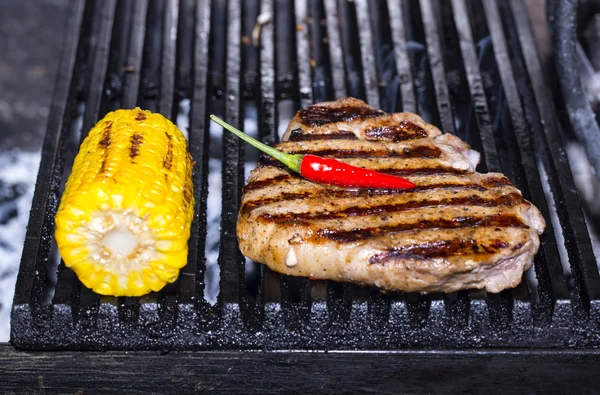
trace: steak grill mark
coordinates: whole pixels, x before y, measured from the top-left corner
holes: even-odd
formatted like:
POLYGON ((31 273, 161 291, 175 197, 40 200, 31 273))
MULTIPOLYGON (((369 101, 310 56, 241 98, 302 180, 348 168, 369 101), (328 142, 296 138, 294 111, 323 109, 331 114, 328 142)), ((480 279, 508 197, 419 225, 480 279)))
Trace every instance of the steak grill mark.
POLYGON ((350 149, 311 149, 307 150, 303 149, 293 150, 288 151, 289 154, 310 154, 324 157, 341 158, 369 158, 373 157, 380 158, 419 158, 428 159, 439 158, 442 152, 438 147, 426 146, 417 146, 410 148, 407 147, 400 150, 378 149, 367 150, 365 151, 350 149))
POLYGON ((392 195, 428 191, 436 189, 448 190, 448 189, 485 191, 491 189, 475 183, 462 184, 454 183, 441 183, 437 184, 431 184, 418 186, 410 190, 392 189, 371 189, 367 188, 359 189, 312 189, 300 193, 298 192, 291 193, 285 192, 272 198, 260 198, 243 203, 240 214, 248 213, 260 206, 285 201, 289 201, 301 199, 317 198, 323 195, 338 198, 363 197, 378 195, 392 195))
POLYGON ((372 256, 369 260, 369 264, 376 264, 383 265, 406 259, 426 259, 466 255, 487 254, 491 254, 508 247, 509 243, 499 240, 494 240, 487 244, 480 243, 476 240, 472 238, 466 239, 456 239, 435 241, 397 247, 386 252, 372 256))
POLYGON ((405 223, 388 226, 383 226, 375 228, 365 228, 355 229, 348 231, 332 229, 321 229, 317 231, 314 237, 316 239, 325 239, 342 243, 361 241, 379 236, 383 234, 410 231, 418 229, 451 229, 481 227, 504 227, 529 228, 518 216, 498 214, 496 215, 481 217, 474 217, 466 216, 449 219, 421 220, 415 222, 405 223))
POLYGON ((299 111, 300 118, 305 125, 314 126, 318 126, 330 123, 349 121, 357 119, 366 119, 384 115, 386 114, 382 111, 367 107, 348 106, 332 108, 320 106, 311 106, 299 111))
POLYGON ((422 128, 410 122, 404 121, 399 124, 401 125, 383 126, 375 127, 365 130, 365 135, 367 140, 384 141, 388 140, 396 142, 427 137, 427 132, 422 128))
POLYGON ((314 220, 343 219, 348 217, 365 216, 380 214, 388 214, 397 213, 413 209, 431 207, 456 206, 464 205, 469 206, 491 207, 502 206, 512 206, 520 204, 525 201, 520 194, 515 192, 510 194, 491 198, 487 198, 475 195, 452 198, 432 200, 416 200, 395 204, 387 204, 364 207, 359 206, 346 208, 338 211, 316 212, 308 212, 277 214, 261 214, 258 219, 269 222, 282 223, 300 220, 314 220))

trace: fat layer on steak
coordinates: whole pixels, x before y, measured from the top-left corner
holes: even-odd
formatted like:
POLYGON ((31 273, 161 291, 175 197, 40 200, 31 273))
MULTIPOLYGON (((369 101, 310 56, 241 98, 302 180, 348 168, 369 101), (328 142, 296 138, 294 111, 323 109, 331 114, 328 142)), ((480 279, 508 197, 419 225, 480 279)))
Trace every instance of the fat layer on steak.
POLYGON ((544 231, 545 223, 538 209, 525 199, 503 174, 495 173, 482 174, 475 171, 480 156, 456 136, 445 134, 412 113, 385 114, 356 99, 349 98, 314 105, 300 111, 292 120, 281 142, 274 147, 289 153, 308 153, 335 158, 351 164, 405 177, 418 185, 412 190, 400 190, 345 188, 311 182, 289 170, 271 158, 263 156, 245 186, 237 226, 237 234, 241 251, 246 256, 278 272, 291 275, 372 285, 389 290, 432 292, 453 292, 461 289, 482 288, 494 293, 518 285, 524 271, 531 266, 539 245, 539 235, 544 231))

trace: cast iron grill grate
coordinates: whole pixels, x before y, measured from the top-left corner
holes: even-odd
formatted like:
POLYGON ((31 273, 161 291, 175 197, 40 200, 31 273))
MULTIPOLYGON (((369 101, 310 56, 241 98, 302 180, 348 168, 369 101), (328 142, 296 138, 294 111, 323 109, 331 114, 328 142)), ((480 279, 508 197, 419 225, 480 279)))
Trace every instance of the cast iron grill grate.
POLYGON ((156 0, 71 1, 68 30, 51 110, 12 311, 12 344, 28 349, 204 349, 209 350, 344 349, 377 350, 405 348, 444 349, 503 347, 594 347, 600 343, 598 320, 599 275, 579 200, 566 158, 552 99, 522 0, 385 0, 294 0, 156 0), (276 142, 287 114, 312 103, 347 96, 358 97, 388 112, 410 111, 467 141, 483 155, 479 171, 502 171, 538 206, 549 223, 533 268, 518 288, 495 295, 466 290, 449 295, 384 294, 373 288, 281 276, 244 259, 237 246, 235 224, 244 177, 244 162, 253 160, 239 141, 227 133, 217 139, 210 133, 208 114, 214 112, 236 126, 257 125, 259 137, 267 143, 276 142), (197 162, 194 175, 196 205, 188 263, 177 282, 157 293, 140 298, 101 297, 82 286, 71 270, 64 267, 53 243, 53 217, 80 141, 96 121, 115 108, 141 106, 175 120, 189 101, 189 149, 197 162), (207 235, 220 232, 218 255, 221 288, 215 305, 206 301, 207 235), (208 215, 210 158, 222 158, 222 210, 219 227, 210 225, 208 215), (561 261, 559 250, 565 250, 568 260, 561 261), (266 23, 256 30, 258 16, 266 23))

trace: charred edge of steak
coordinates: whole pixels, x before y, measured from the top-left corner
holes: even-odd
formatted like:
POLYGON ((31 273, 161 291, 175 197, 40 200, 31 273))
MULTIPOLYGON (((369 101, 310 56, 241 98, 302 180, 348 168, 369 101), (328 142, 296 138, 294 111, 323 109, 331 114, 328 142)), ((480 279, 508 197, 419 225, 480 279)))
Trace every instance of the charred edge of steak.
POLYGON ((485 191, 489 189, 474 183, 465 184, 451 183, 434 184, 418 186, 410 190, 396 189, 373 189, 369 188, 355 189, 331 189, 309 190, 304 192, 284 193, 271 198, 260 198, 244 203, 241 208, 241 214, 246 214, 259 207, 265 205, 285 201, 289 201, 301 199, 318 198, 324 195, 335 198, 365 197, 379 195, 391 195, 411 193, 427 191, 437 189, 447 189, 470 190, 485 191))
POLYGON ((303 124, 311 126, 319 126, 324 124, 347 121, 351 121, 355 119, 365 119, 385 115, 383 111, 377 110, 371 107, 365 106, 354 106, 334 107, 318 106, 310 106, 298 112, 303 124))
POLYGON ((363 207, 349 207, 338 211, 318 212, 285 213, 283 214, 260 214, 259 219, 270 222, 281 223, 292 222, 300 220, 312 220, 343 219, 349 217, 366 216, 380 214, 391 214, 413 209, 441 206, 458 206, 462 205, 486 207, 509 206, 513 206, 525 202, 521 194, 515 192, 510 194, 506 195, 487 198, 475 195, 452 198, 432 200, 416 200, 393 204, 386 204, 363 207))
POLYGON ((384 140, 388 140, 396 142, 421 138, 424 138, 428 136, 426 131, 422 128, 410 122, 404 121, 399 125, 374 127, 366 130, 365 135, 368 140, 375 140, 379 141, 384 140))
POLYGON ((295 129, 290 132, 288 141, 293 142, 309 141, 326 140, 358 140, 358 137, 354 133, 349 131, 341 130, 331 133, 303 133, 301 129, 295 129))
POLYGON ((498 214, 493 216, 479 217, 462 216, 449 219, 421 220, 414 222, 371 228, 354 229, 349 231, 332 229, 321 229, 316 232, 315 238, 325 239, 343 243, 359 241, 379 236, 386 233, 410 231, 418 229, 447 229, 479 227, 506 227, 529 228, 518 216, 498 214))
POLYGON ((493 240, 489 243, 485 244, 479 242, 472 238, 466 239, 439 240, 393 248, 387 251, 373 256, 369 259, 369 263, 383 265, 406 259, 429 259, 441 257, 482 254, 493 254, 500 250, 507 248, 510 244, 501 240, 493 240))
POLYGON ((406 147, 400 150, 380 149, 363 150, 351 149, 324 149, 292 150, 287 153, 292 154, 310 154, 324 157, 339 158, 343 158, 347 159, 352 158, 419 158, 428 159, 439 158, 443 152, 438 147, 426 146, 416 146, 410 148, 406 147))

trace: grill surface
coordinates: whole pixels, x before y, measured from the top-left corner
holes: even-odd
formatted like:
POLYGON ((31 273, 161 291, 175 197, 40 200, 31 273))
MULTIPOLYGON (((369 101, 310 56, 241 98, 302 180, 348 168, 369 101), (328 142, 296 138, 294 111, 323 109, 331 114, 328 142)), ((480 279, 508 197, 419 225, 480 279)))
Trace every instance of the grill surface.
POLYGON ((353 349, 531 347, 545 348, 596 347, 600 344, 599 314, 600 279, 579 200, 566 158, 554 104, 533 39, 524 4, 519 0, 387 0, 296 0, 293 7, 284 0, 168 0, 72 1, 62 62, 60 66, 14 300, 11 341, 16 347, 30 349, 353 349), (277 141, 280 124, 286 125, 285 109, 292 106, 294 111, 311 103, 354 95, 387 112, 411 111, 463 139, 483 154, 479 171, 503 171, 541 211, 548 223, 533 270, 518 288, 495 295, 468 290, 448 295, 384 294, 375 289, 331 282, 326 284, 275 274, 262 266, 245 261, 237 246, 235 224, 244 178, 244 161, 252 160, 240 142, 229 133, 216 140, 209 132, 208 113, 215 113, 237 127, 255 121, 261 139, 270 144, 277 141), (53 217, 77 149, 86 132, 110 110, 137 105, 175 119, 184 100, 189 100, 189 146, 196 163, 194 177, 196 203, 188 263, 177 282, 158 293, 139 298, 101 297, 84 287, 60 260, 53 239, 53 217), (207 222, 209 158, 222 158, 222 210, 220 231, 207 222), (211 232, 220 232, 218 263, 220 270, 220 293, 214 306, 205 300, 207 261, 205 244, 211 232), (263 13, 270 15, 255 46, 252 41, 257 16, 263 13), (569 262, 562 263, 558 250, 564 248, 569 262), (546 178, 553 201, 544 192, 546 178), (555 205, 558 223, 550 220, 555 205))

